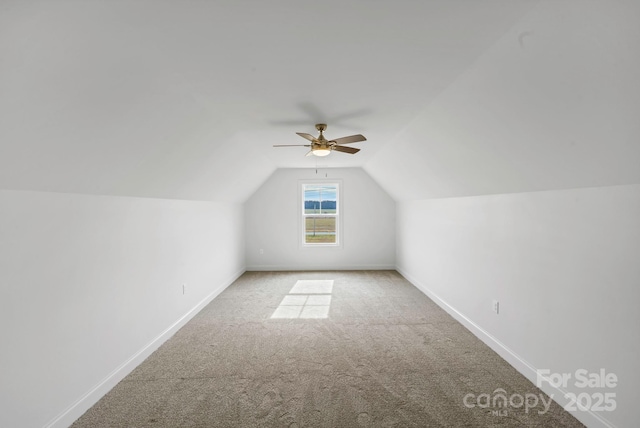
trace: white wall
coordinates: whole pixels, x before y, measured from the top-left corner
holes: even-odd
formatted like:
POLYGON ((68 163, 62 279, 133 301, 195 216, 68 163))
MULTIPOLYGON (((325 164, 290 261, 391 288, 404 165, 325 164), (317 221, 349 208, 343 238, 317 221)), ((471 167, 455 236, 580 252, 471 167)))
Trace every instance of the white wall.
POLYGON ((245 204, 246 228, 246 262, 248 270, 357 269, 386 269, 395 267, 395 203, 361 168, 332 168, 316 170, 312 169, 278 169, 245 204), (299 179, 325 179, 325 173, 328 180, 341 179, 343 229, 341 237, 342 247, 302 247, 299 231, 299 179), (260 248, 265 252, 260 255, 260 248))
POLYGON ((0 384, 0 426, 15 427, 67 426, 113 386, 210 299, 244 271, 243 206, 235 204, 35 192, 0 191, 0 323, 2 380, 0 384), (182 283, 187 283, 186 295, 182 290, 182 283))
MULTIPOLYGON (((597 413, 619 428, 637 425, 637 404, 639 399, 640 311, 640 185, 622 186, 456 198, 398 202, 398 269, 408 278, 447 309, 535 383, 535 369, 573 373, 580 367, 596 373, 601 367, 618 375, 619 386, 609 391, 617 393, 617 411, 597 413), (500 300, 499 315, 492 312, 492 299, 500 300)), ((575 415, 591 426, 601 425, 590 415, 580 411, 575 415)), ((575 388, 570 381, 568 390, 576 393, 601 391, 575 388)), ((565 402, 560 391, 549 390, 561 403, 565 402)))

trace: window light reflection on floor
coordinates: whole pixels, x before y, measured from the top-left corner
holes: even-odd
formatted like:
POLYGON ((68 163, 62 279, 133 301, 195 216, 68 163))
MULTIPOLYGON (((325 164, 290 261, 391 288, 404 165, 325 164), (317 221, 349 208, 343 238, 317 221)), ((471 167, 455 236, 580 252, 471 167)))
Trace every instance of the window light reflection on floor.
POLYGON ((331 296, 333 284, 333 280, 298 280, 289 293, 282 301, 271 316, 272 319, 293 319, 297 318, 304 319, 317 319, 328 318, 331 300, 331 296))

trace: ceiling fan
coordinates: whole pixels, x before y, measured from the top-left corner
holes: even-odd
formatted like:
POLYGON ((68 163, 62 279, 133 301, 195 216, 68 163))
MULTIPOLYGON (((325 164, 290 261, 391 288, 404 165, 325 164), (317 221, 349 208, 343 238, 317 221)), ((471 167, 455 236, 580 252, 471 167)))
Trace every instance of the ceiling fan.
POLYGON ((331 140, 327 140, 323 135, 323 131, 327 128, 327 124, 316 124, 315 127, 320 133, 318 137, 316 138, 309 134, 297 132, 297 134, 311 142, 311 144, 299 145, 274 145, 274 147, 290 147, 297 146, 310 147, 310 151, 305 156, 309 156, 313 155, 317 156, 328 156, 333 150, 337 151, 352 154, 356 153, 361 150, 359 149, 341 145, 365 141, 366 141, 366 138, 360 134, 339 138, 331 140))

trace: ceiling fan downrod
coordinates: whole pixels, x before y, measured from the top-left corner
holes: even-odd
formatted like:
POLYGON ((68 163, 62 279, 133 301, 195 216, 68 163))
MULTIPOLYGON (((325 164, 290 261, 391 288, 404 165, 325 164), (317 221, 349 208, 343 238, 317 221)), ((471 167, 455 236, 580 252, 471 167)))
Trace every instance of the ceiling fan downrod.
POLYGON ((326 130, 327 126, 326 124, 316 124, 315 127, 320 133, 319 137, 316 139, 319 141, 324 141, 325 139, 325 137, 323 135, 323 131, 326 130))

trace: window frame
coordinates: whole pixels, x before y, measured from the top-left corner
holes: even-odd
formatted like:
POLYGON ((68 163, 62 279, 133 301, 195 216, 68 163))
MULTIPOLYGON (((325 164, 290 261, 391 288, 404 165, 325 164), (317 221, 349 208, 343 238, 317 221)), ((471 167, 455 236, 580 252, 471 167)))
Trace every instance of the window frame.
POLYGON ((298 232, 300 248, 342 248, 343 242, 342 236, 343 228, 343 208, 342 203, 343 185, 342 180, 336 179, 326 179, 322 180, 299 180, 298 189, 298 216, 299 222, 298 232), (309 214, 305 213, 305 188, 309 185, 335 185, 336 189, 336 214, 309 214), (305 220, 310 217, 336 217, 336 243, 310 243, 306 242, 306 227, 305 220))

